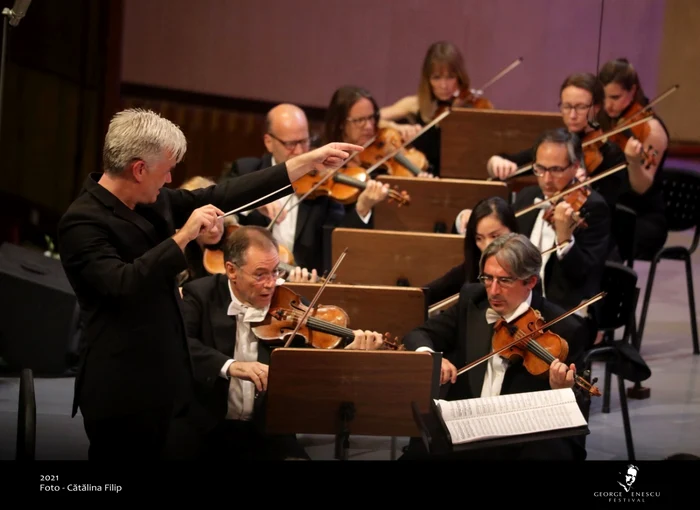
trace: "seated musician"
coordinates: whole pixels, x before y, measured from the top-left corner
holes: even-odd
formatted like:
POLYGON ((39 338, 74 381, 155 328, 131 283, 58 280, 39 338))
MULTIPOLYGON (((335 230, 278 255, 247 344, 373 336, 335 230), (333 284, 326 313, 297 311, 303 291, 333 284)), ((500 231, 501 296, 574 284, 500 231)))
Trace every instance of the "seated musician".
MULTIPOLYGON (((577 215, 572 206, 563 199, 555 205, 546 202, 540 207, 518 217, 518 231, 528 236, 541 252, 547 252, 543 257, 540 289, 548 300, 567 309, 573 307, 600 292, 602 274, 610 248, 611 217, 609 207, 601 195, 595 190, 591 191, 577 215), (546 210, 553 208, 553 213, 549 222, 546 218, 546 210), (576 217, 585 219, 585 225, 578 222, 576 217), (547 251, 557 246, 555 252, 547 251)), ((577 182, 576 175, 582 164, 582 147, 578 136, 562 128, 543 132, 531 151, 536 156, 533 168, 539 184, 523 188, 517 195, 512 207, 516 213, 558 193, 577 182)), ((596 331, 595 312, 600 307, 596 304, 590 309, 583 312, 587 317, 592 342, 596 331)))
MULTIPOLYGON (((451 107, 456 97, 464 90, 470 90, 470 80, 460 50, 452 43, 440 41, 431 45, 427 51, 423 62, 417 94, 403 97, 391 105, 380 108, 380 127, 391 127, 398 130, 405 139, 410 139, 435 118, 439 107, 451 107)), ((430 172, 435 175, 440 175, 440 130, 435 126, 415 140, 412 146, 424 153, 430 163, 430 172)))
POLYGON ((464 242, 464 261, 450 270, 444 275, 428 284, 428 307, 459 293, 459 291, 464 284, 477 282, 479 273, 479 260, 482 252, 494 239, 505 234, 518 231, 518 225, 511 206, 503 199, 499 197, 493 197, 488 199, 484 199, 477 203, 473 210, 469 210, 469 215, 464 242))
MULTIPOLYGON (((244 225, 267 226, 285 204, 285 209, 278 217, 273 229, 274 238, 293 254, 296 266, 300 268, 295 276, 297 280, 316 280, 318 274, 330 269, 324 261, 324 233, 327 228, 338 226, 348 228, 371 228, 371 213, 374 205, 386 197, 386 192, 378 182, 370 181, 365 190, 360 193, 355 204, 347 207, 327 197, 322 196, 315 199, 306 199, 299 204, 299 195, 293 195, 289 203, 285 197, 246 215, 239 215, 239 222, 244 225)), ((289 104, 279 104, 269 111, 266 120, 266 132, 263 139, 268 152, 260 158, 242 158, 234 162, 229 177, 243 175, 284 162, 295 156, 309 151, 311 145, 307 117, 299 107, 289 104)))
MULTIPOLYGON (((484 250, 480 262, 480 283, 467 283, 462 287, 458 303, 443 313, 430 319, 423 325, 408 333, 404 338, 404 344, 408 350, 441 352, 443 356, 440 377, 445 400, 457 400, 573 387, 577 363, 580 364, 586 341, 586 332, 579 317, 573 314, 552 325, 548 330, 558 335, 568 343, 570 353, 564 362, 556 360, 551 363, 548 373, 543 376, 531 375, 521 362, 508 360, 497 355, 458 376, 459 369, 493 351, 492 344, 495 323, 502 319, 511 324, 531 308, 539 312, 545 321, 550 321, 564 314, 565 310, 533 291, 539 278, 542 261, 540 252, 525 235, 512 233, 497 238, 484 250)), ((533 442, 453 454, 460 457, 492 460, 585 460, 586 454, 583 439, 579 436, 533 442)), ((428 454, 421 440, 415 438, 410 441, 402 460, 422 459, 428 454)))
MULTIPOLYGON (((636 225, 633 252, 634 258, 649 260, 664 246, 668 233, 665 212, 665 202, 661 184, 663 167, 668 146, 669 133, 661 118, 652 110, 652 119, 642 125, 648 128, 648 134, 643 141, 633 137, 620 136, 612 139, 625 153, 628 164, 629 185, 621 195, 619 202, 635 211, 636 215, 636 225), (643 151, 656 152, 656 156, 652 160, 644 161, 643 151)), ((607 62, 600 70, 598 77, 604 88, 604 108, 599 112, 598 119, 603 130, 608 131, 614 129, 617 124, 633 114, 635 107, 640 109, 650 103, 644 94, 636 69, 625 59, 618 59, 607 62)), ((630 123, 644 118, 643 114, 630 119, 630 123)))
MULTIPOLYGON (((279 257, 277 241, 267 229, 255 226, 237 228, 227 239, 224 248, 226 275, 219 274, 196 280, 183 286, 183 311, 193 362, 195 378, 198 384, 197 398, 206 410, 204 422, 209 424, 210 431, 205 440, 204 455, 211 458, 280 460, 290 458, 309 458, 294 436, 262 436, 256 427, 254 405, 256 391, 265 391, 267 386, 271 348, 256 338, 251 326, 265 318, 279 280, 279 257)), ((379 349, 383 343, 382 336, 376 332, 356 330, 354 340, 346 349, 379 349)))

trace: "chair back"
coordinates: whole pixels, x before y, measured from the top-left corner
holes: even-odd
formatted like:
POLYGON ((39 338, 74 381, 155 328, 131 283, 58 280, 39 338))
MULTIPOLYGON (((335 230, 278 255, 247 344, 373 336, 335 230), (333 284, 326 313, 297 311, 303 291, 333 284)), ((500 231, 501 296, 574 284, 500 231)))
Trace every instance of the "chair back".
POLYGON ((610 261, 606 261, 602 277, 602 290, 606 292, 606 296, 601 300, 600 313, 598 319, 598 328, 602 330, 612 330, 627 326, 630 320, 630 314, 634 313, 637 300, 637 273, 632 269, 621 263, 610 261))
POLYGON ((20 381, 18 411, 17 436, 16 447, 16 460, 35 460, 36 432, 36 402, 33 371, 30 369, 22 369, 20 376, 20 381))
POLYGON ((616 248, 621 259, 627 266, 632 267, 634 259, 634 242, 635 238, 637 214, 634 210, 621 204, 616 204, 612 216, 611 226, 612 232, 612 238, 614 239, 616 248))
POLYGON ((700 223, 700 166, 694 164, 697 168, 677 162, 671 163, 667 162, 662 170, 662 186, 665 203, 665 213, 669 231, 682 231, 697 227, 700 223))

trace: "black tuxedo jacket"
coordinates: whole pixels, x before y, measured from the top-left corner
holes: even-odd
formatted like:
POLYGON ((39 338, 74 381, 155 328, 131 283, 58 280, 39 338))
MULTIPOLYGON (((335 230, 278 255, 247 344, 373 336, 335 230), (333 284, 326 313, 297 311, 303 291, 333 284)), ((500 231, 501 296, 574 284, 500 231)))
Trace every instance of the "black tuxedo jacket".
POLYGON ((58 237, 61 261, 80 305, 84 327, 84 343, 76 382, 73 415, 80 409, 85 419, 98 419, 146 411, 173 413, 188 403, 192 393, 192 369, 180 307, 181 299, 176 284, 176 276, 187 267, 186 257, 171 237, 196 208, 212 203, 226 212, 286 186, 286 194, 292 191, 285 164, 267 170, 196 191, 162 188, 155 203, 130 209, 97 182, 101 174, 92 174, 87 178, 80 195, 70 206, 59 222, 58 237))
MULTIPOLYGON (((364 223, 358 215, 353 204, 347 207, 327 197, 320 197, 313 200, 304 200, 298 207, 298 211, 293 252, 296 265, 310 270, 316 269, 320 274, 331 269, 332 265, 331 256, 331 240, 330 236, 333 228, 338 227, 361 229, 373 228, 373 216, 371 216, 368 224, 364 223)), ((260 158, 242 158, 234 162, 230 175, 234 176, 245 175, 256 172, 271 165, 273 157, 269 153, 260 158)), ((247 215, 239 217, 239 223, 246 225, 258 225, 268 227, 270 219, 255 210, 247 215)))
MULTIPOLYGON (((229 380, 221 377, 220 372, 226 361, 233 358, 236 343, 237 321, 236 316, 227 315, 231 299, 227 275, 217 274, 192 281, 183 286, 183 313, 193 365, 196 384, 196 396, 200 404, 207 410, 208 426, 213 426, 225 418, 228 404, 229 380)), ((269 364, 271 349, 263 342, 258 342, 258 362, 269 364)))
MULTIPOLYGON (((551 254, 545 268, 545 294, 548 300, 568 310, 600 292, 602 275, 609 250, 611 223, 609 209, 605 201, 599 193, 592 191, 581 211, 585 216, 588 227, 577 229, 573 235, 575 243, 561 260, 555 252, 551 254)), ((533 204, 535 198, 544 198, 540 186, 534 185, 522 189, 517 195, 513 208, 515 212, 533 204)), ((540 210, 536 209, 517 218, 520 233, 529 238, 540 210)), ((593 305, 592 310, 596 309, 597 303, 593 305)))

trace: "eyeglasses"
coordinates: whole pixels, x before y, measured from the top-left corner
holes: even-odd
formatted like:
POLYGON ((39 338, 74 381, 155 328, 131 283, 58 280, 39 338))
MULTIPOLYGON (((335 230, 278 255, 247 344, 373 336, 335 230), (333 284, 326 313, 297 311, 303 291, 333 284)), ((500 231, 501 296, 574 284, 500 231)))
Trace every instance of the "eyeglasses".
POLYGON ((375 112, 375 113, 369 116, 356 118, 347 118, 346 120, 352 124, 357 126, 361 126, 368 122, 376 124, 379 120, 380 116, 379 112, 375 112))
POLYGON ((566 103, 559 103, 560 111, 565 114, 567 114, 574 110, 578 113, 583 113, 592 107, 592 104, 579 104, 573 105, 566 103))
POLYGON ((268 272, 255 274, 251 273, 244 269, 239 265, 235 264, 242 272, 252 277, 258 285, 259 284, 269 280, 275 281, 285 273, 285 271, 279 267, 274 270, 270 273, 268 272))
POLYGON ((298 144, 304 149, 307 149, 310 145, 311 137, 299 140, 291 141, 286 141, 282 140, 271 133, 266 133, 275 140, 282 144, 286 150, 290 152, 294 150, 298 144))
POLYGON ((518 279, 513 277, 495 277, 491 275, 486 274, 482 274, 477 278, 483 285, 487 287, 492 285, 493 281, 496 280, 501 287, 505 288, 509 288, 513 286, 518 279))
POLYGON ((536 176, 540 177, 545 175, 545 173, 549 172, 554 175, 558 175, 564 172, 570 168, 573 164, 570 164, 565 167, 556 166, 550 167, 545 167, 542 165, 535 163, 533 166, 533 172, 536 176))

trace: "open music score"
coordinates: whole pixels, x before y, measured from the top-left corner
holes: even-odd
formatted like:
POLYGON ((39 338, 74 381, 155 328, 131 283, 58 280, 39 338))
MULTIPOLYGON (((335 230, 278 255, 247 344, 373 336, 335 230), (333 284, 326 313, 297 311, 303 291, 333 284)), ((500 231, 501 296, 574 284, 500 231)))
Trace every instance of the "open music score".
POLYGON ((450 442, 455 445, 505 437, 523 437, 539 433, 568 429, 577 432, 585 432, 587 423, 579 407, 573 390, 566 388, 461 400, 454 401, 436 400, 434 408, 450 442))

